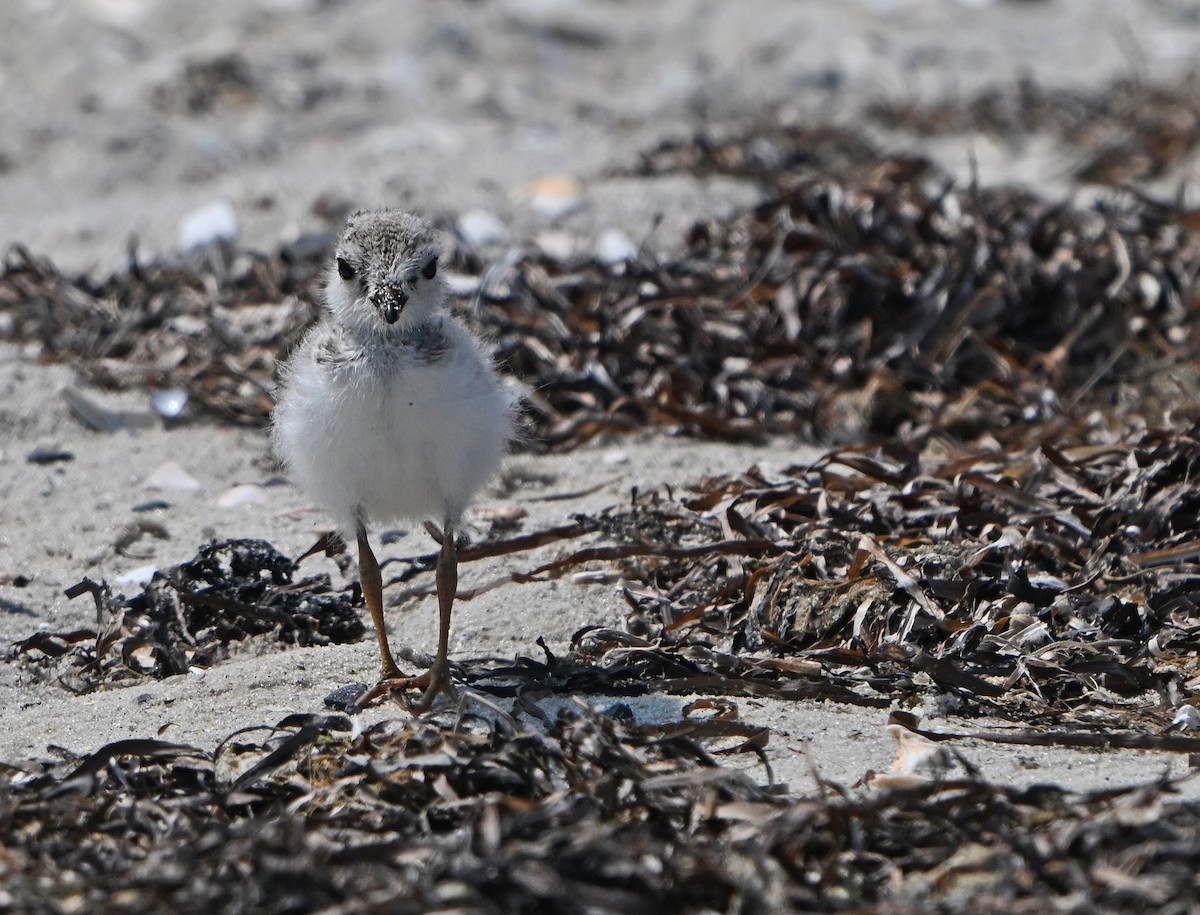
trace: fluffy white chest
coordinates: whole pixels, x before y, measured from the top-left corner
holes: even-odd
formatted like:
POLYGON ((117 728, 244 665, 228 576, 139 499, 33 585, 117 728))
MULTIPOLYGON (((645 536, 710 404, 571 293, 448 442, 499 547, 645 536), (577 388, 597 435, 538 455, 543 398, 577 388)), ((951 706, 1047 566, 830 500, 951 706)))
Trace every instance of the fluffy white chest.
POLYGON ((297 354, 286 380, 275 418, 275 441, 295 480, 349 531, 358 520, 384 521, 402 517, 457 520, 471 499, 498 468, 511 430, 512 397, 497 381, 485 355, 462 328, 448 320, 439 325, 435 346, 402 345, 331 349, 318 328, 297 354))

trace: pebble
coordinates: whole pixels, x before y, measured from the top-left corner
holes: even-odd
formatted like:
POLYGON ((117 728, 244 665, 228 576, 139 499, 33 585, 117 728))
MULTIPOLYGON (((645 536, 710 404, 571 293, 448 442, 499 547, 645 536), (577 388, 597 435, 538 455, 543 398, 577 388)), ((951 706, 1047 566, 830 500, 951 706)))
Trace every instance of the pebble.
POLYGON ((121 29, 132 29, 141 23, 141 21, 156 5, 155 0, 87 0, 83 5, 88 13, 110 26, 121 29))
POLYGON ((1170 729, 1177 730, 1189 730, 1197 728, 1200 724, 1200 712, 1195 707, 1185 704, 1180 706, 1170 726, 1170 729))
POLYGON ((260 486, 253 484, 238 484, 226 491, 217 501, 218 506, 222 508, 231 508, 264 504, 266 500, 265 493, 260 486))
POLYGON ((479 248, 505 241, 509 233, 504 223, 490 211, 474 207, 461 214, 456 224, 456 230, 461 239, 468 245, 474 248, 479 248))
POLYGON ((463 298, 475 295, 480 290, 480 282, 478 278, 470 275, 447 271, 444 277, 447 289, 452 296, 463 298))
POLYGON ((156 565, 145 565, 131 570, 119 576, 114 580, 116 584, 133 584, 142 585, 150 582, 157 570, 156 565))
POLYGON ((603 231, 599 237, 596 249, 596 255, 599 261, 607 266, 621 264, 636 258, 638 251, 637 247, 631 239, 622 230, 615 228, 610 228, 603 231))
POLYGON ((339 688, 324 697, 324 703, 327 707, 336 711, 353 712, 358 711, 357 700, 367 691, 367 684, 353 683, 339 688))
POLYGON ((517 193, 517 198, 524 201, 537 213, 550 219, 557 219, 584 208, 586 203, 582 195, 582 187, 577 180, 564 176, 554 176, 537 180, 521 188, 517 193))
POLYGON ((177 418, 183 411, 188 401, 188 395, 184 390, 176 388, 159 390, 153 393, 150 398, 151 409, 164 418, 169 419, 177 418))
POLYGON ((578 253, 581 247, 578 237, 568 232, 562 231, 547 231, 536 234, 534 241, 537 247, 550 258, 557 261, 568 261, 578 253))
POLYGON ((149 488, 187 492, 198 491, 202 485, 193 477, 176 461, 167 461, 154 470, 146 480, 146 484, 149 488))
POLYGON ((208 245, 221 240, 230 241, 236 239, 239 229, 237 217, 233 207, 228 201, 220 200, 205 205, 190 212, 180 222, 180 243, 183 250, 190 250, 208 245))
POLYGON ((26 455, 27 462, 38 465, 46 465, 74 460, 75 456, 72 452, 60 449, 37 447, 26 455))
POLYGON ((131 511, 138 513, 170 508, 171 504, 165 500, 159 499, 154 499, 143 502, 137 504, 132 507, 131 511))

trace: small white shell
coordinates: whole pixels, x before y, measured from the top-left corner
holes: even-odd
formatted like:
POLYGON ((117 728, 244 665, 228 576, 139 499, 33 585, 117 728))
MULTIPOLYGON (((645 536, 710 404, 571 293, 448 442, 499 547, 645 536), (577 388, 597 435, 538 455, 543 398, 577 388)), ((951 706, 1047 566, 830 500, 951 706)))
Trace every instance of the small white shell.
POLYGON ((266 497, 262 488, 254 484, 238 484, 226 491, 217 501, 218 506, 222 508, 232 508, 244 506, 260 505, 266 503, 266 497))
POLYGON ((131 584, 142 585, 148 583, 153 577, 157 570, 157 567, 153 565, 146 565, 131 570, 119 576, 114 580, 116 584, 131 584))
POLYGON ((188 394, 181 389, 173 388, 156 391, 152 394, 150 400, 151 408, 162 417, 169 419, 173 419, 179 416, 187 404, 188 394))
POLYGON ((177 461, 167 461, 154 470, 145 482, 148 487, 156 489, 189 492, 200 490, 201 485, 196 479, 186 472, 177 461))

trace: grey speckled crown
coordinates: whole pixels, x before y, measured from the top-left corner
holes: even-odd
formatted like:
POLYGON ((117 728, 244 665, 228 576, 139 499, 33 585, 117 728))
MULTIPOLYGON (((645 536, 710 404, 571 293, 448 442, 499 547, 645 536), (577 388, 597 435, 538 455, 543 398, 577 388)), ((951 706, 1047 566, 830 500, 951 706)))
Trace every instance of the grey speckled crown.
POLYGON ((358 210, 350 216, 341 239, 342 243, 357 246, 369 257, 384 257, 404 259, 432 246, 437 248, 437 236, 425 221, 415 214, 397 210, 358 210))

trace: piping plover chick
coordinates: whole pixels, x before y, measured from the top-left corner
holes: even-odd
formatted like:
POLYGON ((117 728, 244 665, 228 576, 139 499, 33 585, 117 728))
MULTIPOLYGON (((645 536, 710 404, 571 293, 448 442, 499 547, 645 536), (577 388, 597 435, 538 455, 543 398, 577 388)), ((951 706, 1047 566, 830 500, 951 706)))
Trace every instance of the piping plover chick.
POLYGON ((334 518, 340 530, 357 540, 362 593, 374 623, 382 665, 379 683, 364 695, 363 705, 391 690, 426 686, 415 710, 426 711, 439 692, 452 692, 447 656, 452 607, 457 586, 456 528, 473 497, 497 471, 513 430, 516 396, 498 380, 486 351, 462 324, 443 310, 446 288, 438 266, 439 244, 429 225, 415 215, 387 209, 353 213, 337 245, 324 294, 326 312, 301 343, 284 370, 273 419, 272 441, 295 481, 334 518), (385 628, 381 571, 368 539, 368 524, 400 519, 435 519, 443 524, 436 576, 440 626, 436 661, 425 676, 408 678, 393 661, 385 628))

